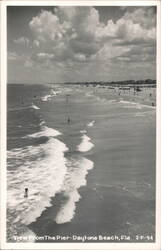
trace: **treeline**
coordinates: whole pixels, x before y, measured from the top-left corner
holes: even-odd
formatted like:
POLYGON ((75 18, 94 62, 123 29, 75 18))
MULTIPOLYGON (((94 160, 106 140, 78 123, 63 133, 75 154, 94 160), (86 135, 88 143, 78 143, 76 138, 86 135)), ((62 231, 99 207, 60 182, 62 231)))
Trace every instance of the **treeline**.
POLYGON ((156 80, 148 79, 144 80, 135 80, 137 81, 133 80, 119 81, 109 81, 109 82, 104 81, 100 81, 84 82, 76 82, 70 83, 72 82, 67 82, 64 84, 68 84, 83 85, 92 85, 96 86, 97 85, 108 86, 112 85, 112 86, 129 85, 129 86, 132 85, 132 86, 135 85, 156 85, 156 80))

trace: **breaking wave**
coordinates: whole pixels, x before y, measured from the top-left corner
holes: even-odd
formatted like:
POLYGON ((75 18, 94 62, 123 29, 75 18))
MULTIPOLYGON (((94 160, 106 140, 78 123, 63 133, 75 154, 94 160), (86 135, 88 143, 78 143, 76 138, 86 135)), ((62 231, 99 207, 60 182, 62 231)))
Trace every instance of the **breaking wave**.
POLYGON ((39 107, 34 104, 33 103, 31 107, 34 109, 41 109, 39 107))
POLYGON ((12 221, 12 226, 13 230, 11 230, 12 234, 8 237, 12 239, 14 228, 16 228, 15 233, 21 235, 23 226, 21 225, 28 225, 36 220, 41 214, 43 210, 47 207, 51 206, 51 197, 54 197, 56 193, 60 191, 62 187, 67 170, 66 165, 66 159, 64 156, 64 152, 68 150, 65 144, 59 140, 54 138, 50 138, 46 144, 41 144, 37 146, 29 146, 22 148, 16 148, 11 151, 8 151, 8 171, 7 175, 8 181, 8 187, 7 206, 9 210, 9 214, 8 218, 12 221), (24 188, 28 188, 29 194, 27 198, 24 198, 24 188), (16 162, 16 168, 12 167, 14 162, 16 162))
POLYGON ((156 109, 156 107, 154 106, 147 105, 139 103, 127 101, 123 100, 120 100, 120 103, 127 105, 124 107, 131 108, 129 107, 133 108, 142 109, 144 107, 152 109, 156 109))
POLYGON ((24 110, 31 109, 31 108, 34 109, 41 109, 39 107, 33 104, 32 105, 20 106, 12 108, 8 108, 8 111, 11 112, 24 110))
POLYGON ((51 95, 46 95, 40 99, 43 101, 46 102, 51 99, 51 95))
POLYGON ((86 158, 83 157, 78 160, 74 160, 74 158, 69 164, 68 169, 64 183, 63 188, 63 193, 67 200, 61 207, 55 219, 55 220, 57 224, 61 224, 69 222, 72 220, 75 214, 76 207, 76 203, 80 200, 81 197, 78 191, 79 188, 86 185, 86 175, 87 175, 89 170, 90 170, 94 167, 94 163, 86 158))
MULTIPOLYGON (((62 134, 59 132, 59 131, 52 128, 50 128, 46 126, 42 126, 42 130, 38 132, 31 134, 28 135, 23 138, 30 138, 28 137, 35 138, 41 137, 43 136, 50 137, 54 137, 62 134)), ((43 124, 43 123, 44 122, 40 123, 43 124)))
POLYGON ((83 134, 81 143, 77 146, 78 151, 82 152, 86 152, 90 150, 94 147, 94 145, 91 141, 91 140, 87 135, 83 134))
POLYGON ((88 123, 87 126, 89 127, 93 127, 95 122, 96 121, 92 121, 88 123))

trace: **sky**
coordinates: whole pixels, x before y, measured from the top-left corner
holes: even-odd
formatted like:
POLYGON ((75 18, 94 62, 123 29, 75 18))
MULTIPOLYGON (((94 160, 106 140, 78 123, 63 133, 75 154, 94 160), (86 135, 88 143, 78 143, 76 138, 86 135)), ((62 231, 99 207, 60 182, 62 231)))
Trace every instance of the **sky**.
POLYGON ((156 7, 152 6, 142 6, 138 7, 114 6, 59 6, 55 7, 51 6, 9 6, 7 9, 7 37, 8 77, 7 81, 10 83, 50 83, 76 82, 93 81, 114 81, 127 80, 152 79, 156 79, 156 7))

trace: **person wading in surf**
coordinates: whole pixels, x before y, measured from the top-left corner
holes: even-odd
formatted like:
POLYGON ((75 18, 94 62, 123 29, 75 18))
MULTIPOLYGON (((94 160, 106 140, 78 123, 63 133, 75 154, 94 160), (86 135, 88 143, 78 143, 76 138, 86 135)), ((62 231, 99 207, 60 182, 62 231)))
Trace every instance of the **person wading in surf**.
POLYGON ((70 120, 71 122, 70 117, 68 117, 67 122, 69 124, 70 124, 70 120))
POLYGON ((24 197, 27 198, 28 196, 28 188, 25 188, 25 190, 24 197))

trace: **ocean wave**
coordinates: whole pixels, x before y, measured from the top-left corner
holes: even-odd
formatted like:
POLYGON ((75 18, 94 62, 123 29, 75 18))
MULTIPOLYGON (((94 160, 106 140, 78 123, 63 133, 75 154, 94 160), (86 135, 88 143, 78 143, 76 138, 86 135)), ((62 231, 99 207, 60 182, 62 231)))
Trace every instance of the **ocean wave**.
POLYGON ((94 144, 89 140, 91 140, 87 135, 83 134, 81 143, 77 146, 78 151, 82 152, 86 152, 90 150, 94 147, 94 144))
POLYGON ((75 214, 76 207, 76 203, 80 200, 81 197, 78 191, 78 190, 81 186, 85 186, 87 181, 86 179, 86 175, 87 175, 89 170, 90 170, 94 167, 94 163, 86 158, 83 157, 78 160, 72 161, 71 162, 69 167, 68 165, 68 172, 67 172, 63 187, 64 196, 67 198, 67 201, 63 204, 58 212, 56 217, 55 220, 57 224, 61 224, 69 222, 72 220, 75 214))
POLYGON ((125 104, 126 106, 124 106, 125 108, 137 108, 137 109, 142 109, 142 105, 140 103, 130 102, 130 101, 120 100, 120 102, 118 103, 125 104), (128 106, 127 105, 128 105, 128 106))
POLYGON ((32 108, 32 106, 30 105, 26 106, 21 106, 12 108, 8 108, 8 111, 11 112, 24 110, 32 108))
POLYGON ((94 96, 92 92, 89 92, 85 93, 85 96, 89 97, 93 96, 92 97, 94 96))
POLYGON ((61 93, 63 91, 57 90, 55 90, 51 89, 50 94, 46 95, 41 98, 42 101, 45 102, 50 101, 52 97, 54 97, 61 93))
POLYGON ((124 106, 128 108, 132 107, 133 108, 134 107, 138 109, 142 109, 144 107, 152 109, 156 109, 156 107, 154 106, 152 106, 144 104, 134 102, 122 100, 120 100, 120 103, 125 104, 130 104, 130 106, 124 106))
POLYGON ((139 112, 135 114, 135 117, 142 117, 146 116, 145 112, 139 112))
POLYGON ((156 107, 156 106, 147 105, 143 104, 139 104, 143 107, 150 108, 150 109, 154 109, 155 111, 156 107))
POLYGON ((47 123, 43 120, 41 120, 40 125, 41 126, 42 126, 47 123))
POLYGON ((50 95, 46 95, 40 99, 45 102, 46 102, 51 99, 52 96, 49 94, 50 95))
POLYGON ((117 100, 116 99, 112 99, 107 101, 109 103, 117 103, 117 100))
POLYGON ((90 122, 86 125, 89 127, 93 127, 95 122, 94 120, 90 122))
POLYGON ((38 138, 43 136, 50 137, 54 137, 62 134, 59 132, 59 131, 52 128, 50 128, 46 126, 42 126, 42 130, 39 132, 35 132, 37 133, 30 134, 22 138, 31 138, 29 137, 34 138, 38 138))
POLYGON ((33 104, 30 106, 34 109, 41 109, 39 107, 34 104, 33 104))
POLYGON ((41 109, 39 107, 34 104, 30 105, 22 106, 12 108, 8 108, 8 111, 11 112, 25 110, 33 108, 34 109, 41 109))
POLYGON ((143 112, 137 112, 135 115, 135 117, 140 116, 145 116, 143 117, 148 116, 150 115, 151 116, 155 114, 154 110, 152 110, 148 111, 150 110, 143 112))
POLYGON ((96 99, 98 101, 103 103, 107 102, 106 103, 110 102, 105 98, 97 96, 96 99))
POLYGON ((10 231, 12 235, 8 236, 11 237, 14 235, 12 231, 14 230, 16 234, 21 234, 23 225, 28 225, 36 220, 41 214, 43 210, 47 207, 51 206, 51 197, 54 197, 56 193, 60 191, 62 187, 67 170, 66 165, 66 159, 64 156, 64 154, 68 149, 64 143, 54 138, 50 138, 46 144, 41 144, 38 146, 30 146, 23 148, 18 148, 8 152, 8 171, 7 175, 8 181, 7 206, 12 229, 10 231), (24 198, 24 192, 25 188, 28 188, 28 192, 29 194, 27 198, 24 198), (16 168, 13 166, 16 161, 16 168))
POLYGON ((80 133, 82 134, 86 134, 88 132, 85 130, 81 130, 80 133))

